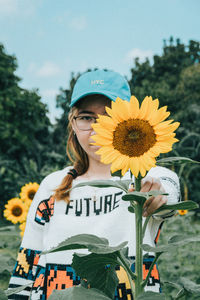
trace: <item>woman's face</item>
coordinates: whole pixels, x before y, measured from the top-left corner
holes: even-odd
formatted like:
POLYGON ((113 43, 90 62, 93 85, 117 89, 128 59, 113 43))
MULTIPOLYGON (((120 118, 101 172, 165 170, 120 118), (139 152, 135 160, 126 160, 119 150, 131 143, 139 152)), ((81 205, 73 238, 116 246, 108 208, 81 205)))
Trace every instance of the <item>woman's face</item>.
POLYGON ((104 97, 99 96, 98 98, 92 96, 79 102, 78 113, 77 117, 80 119, 73 119, 72 126, 80 145, 87 154, 90 160, 91 159, 92 159, 100 161, 100 156, 94 153, 101 147, 92 145, 90 144, 94 142, 92 139, 92 137, 95 133, 93 129, 89 126, 91 128, 88 130, 83 130, 83 127, 78 126, 78 122, 81 120, 87 120, 88 122, 94 120, 93 117, 98 119, 98 114, 103 115, 107 115, 105 108, 105 106, 111 107, 111 100, 108 99, 104 97))

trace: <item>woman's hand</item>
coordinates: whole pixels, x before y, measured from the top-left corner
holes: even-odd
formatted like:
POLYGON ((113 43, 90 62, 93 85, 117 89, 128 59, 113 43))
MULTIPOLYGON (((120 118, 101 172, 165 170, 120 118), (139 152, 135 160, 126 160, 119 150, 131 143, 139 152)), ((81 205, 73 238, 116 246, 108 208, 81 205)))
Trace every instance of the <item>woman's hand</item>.
MULTIPOLYGON (((143 216, 146 217, 154 213, 158 208, 167 203, 167 197, 164 195, 159 195, 155 197, 151 197, 145 201, 143 208, 143 216)), ((150 177, 151 176, 148 176, 143 179, 142 178, 141 187, 141 192, 148 192, 154 190, 165 192, 164 188, 163 188, 161 183, 159 179, 150 177)), ((133 187, 128 190, 131 191, 129 192, 134 191, 133 187)))

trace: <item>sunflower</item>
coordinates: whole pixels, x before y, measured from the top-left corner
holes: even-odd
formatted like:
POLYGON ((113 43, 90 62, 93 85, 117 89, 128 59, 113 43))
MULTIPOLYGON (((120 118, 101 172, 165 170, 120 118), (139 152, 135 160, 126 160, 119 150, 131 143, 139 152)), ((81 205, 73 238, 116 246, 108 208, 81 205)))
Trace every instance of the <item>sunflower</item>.
POLYGON ((136 97, 132 96, 129 103, 119 98, 116 99, 116 102, 112 102, 112 108, 106 107, 107 116, 99 115, 97 121, 97 123, 92 125, 96 133, 97 134, 91 137, 96 142, 92 144, 102 146, 96 153, 101 156, 101 162, 107 164, 111 164, 111 173, 121 169, 123 176, 129 168, 133 175, 138 178, 139 172, 143 178, 147 171, 156 166, 156 157, 160 155, 160 153, 166 153, 172 150, 172 144, 178 141, 175 137, 174 129, 175 131, 181 123, 177 122, 172 123, 173 120, 164 121, 170 114, 167 110, 167 106, 159 108, 159 100, 157 99, 153 100, 152 97, 145 97, 140 107, 136 97))
POLYGON ((6 219, 10 221, 14 224, 19 223, 17 222, 21 223, 25 221, 27 216, 28 208, 26 204, 19 198, 11 198, 5 206, 4 215, 6 219))
POLYGON ((19 227, 21 231, 20 232, 20 236, 23 237, 26 225, 26 222, 24 222, 20 224, 19 227))
POLYGON ((31 182, 27 184, 22 187, 21 190, 20 196, 23 201, 30 201, 28 200, 32 201, 39 187, 39 184, 35 183, 37 182, 31 183, 31 182))
POLYGON ((188 210, 178 210, 179 215, 182 215, 180 216, 187 214, 188 212, 188 210))

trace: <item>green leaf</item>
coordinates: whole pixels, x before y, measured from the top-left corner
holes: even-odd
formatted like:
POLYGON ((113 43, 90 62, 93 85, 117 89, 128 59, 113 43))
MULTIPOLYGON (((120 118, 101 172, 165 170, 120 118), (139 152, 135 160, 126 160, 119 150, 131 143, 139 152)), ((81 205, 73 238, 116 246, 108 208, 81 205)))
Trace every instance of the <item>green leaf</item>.
POLYGON ((200 295, 200 284, 197 284, 193 282, 187 278, 185 278, 181 277, 179 281, 180 281, 180 283, 184 288, 187 292, 197 295, 200 295))
POLYGON ((89 251, 93 253, 100 254, 104 254, 113 253, 117 251, 119 251, 125 247, 128 243, 126 240, 125 242, 123 242, 117 246, 113 247, 112 247, 108 245, 92 245, 89 247, 88 248, 89 251))
POLYGON ((122 178, 123 177, 122 174, 121 170, 119 170, 113 173, 111 173, 111 176, 114 177, 118 177, 122 178))
POLYGON ((160 253, 167 252, 174 249, 174 246, 172 245, 168 246, 170 245, 165 245, 154 247, 147 244, 143 244, 142 247, 143 250, 147 252, 151 252, 160 253))
POLYGON ((128 210, 130 213, 134 213, 135 212, 134 207, 130 206, 129 205, 128 210))
POLYGON ((58 244, 58 246, 54 247, 47 251, 42 252, 41 254, 45 254, 53 252, 57 252, 61 251, 79 249, 86 249, 92 245, 96 245, 94 244, 101 245, 108 245, 108 240, 104 238, 100 238, 94 235, 86 234, 79 234, 81 235, 76 235, 69 238, 58 244))
POLYGON ((184 296, 186 296, 186 292, 184 288, 183 288, 181 289, 180 289, 175 297, 176 300, 182 298, 184 296))
POLYGON ((180 157, 176 156, 178 157, 169 157, 160 159, 156 161, 156 165, 164 166, 168 165, 172 165, 177 164, 177 165, 189 163, 193 163, 200 164, 200 162, 192 160, 192 159, 185 157, 180 157))
POLYGON ((18 231, 14 231, 12 230, 10 231, 0 231, 0 235, 1 239, 3 237, 9 237, 7 236, 12 237, 18 237, 19 236, 19 232, 18 231))
POLYGON ((146 291, 148 292, 145 292, 139 295, 136 299, 137 300, 165 300, 165 295, 159 294, 161 293, 157 293, 150 291, 146 291))
POLYGON ((142 246, 143 250, 148 251, 146 252, 151 252, 160 253, 167 252, 173 250, 178 246, 182 246, 187 244, 191 242, 199 242, 200 240, 200 236, 190 236, 186 237, 182 236, 177 236, 172 237, 169 241, 168 245, 163 245, 155 247, 149 246, 151 245, 143 244, 142 246))
POLYGON ((191 242, 200 242, 200 235, 198 236, 199 235, 194 235, 190 236, 192 235, 187 236, 183 235, 176 235, 172 237, 171 237, 168 242, 169 244, 173 243, 174 244, 180 245, 191 242))
POLYGON ((126 247, 120 250, 120 254, 123 259, 128 266, 131 267, 131 266, 135 261, 135 259, 131 258, 130 258, 128 254, 129 254, 129 249, 130 248, 126 247))
POLYGON ((12 226, 6 226, 0 227, 0 233, 3 231, 9 231, 17 229, 14 227, 16 226, 10 225, 12 226))
POLYGON ((153 190, 146 193, 147 194, 147 198, 149 198, 153 196, 154 197, 155 197, 159 195, 168 195, 168 193, 156 190, 153 190))
POLYGON ((122 196, 122 199, 125 201, 134 201, 143 203, 145 202, 147 198, 147 194, 142 192, 134 191, 132 192, 130 192, 125 195, 122 196))
POLYGON ((8 270, 8 272, 12 272, 13 268, 15 264, 16 260, 11 257, 12 256, 5 254, 7 253, 1 253, 1 259, 0 268, 0 272, 1 274, 4 270, 8 270))
POLYGON ((25 288, 33 285, 33 282, 28 283, 30 284, 23 285, 19 287, 10 289, 5 291, 6 295, 9 296, 13 294, 16 294, 20 292, 25 289, 25 288))
POLYGON ((58 291, 59 290, 54 290, 50 297, 49 296, 48 300, 81 300, 85 299, 90 300, 113 300, 102 293, 102 292, 98 290, 93 288, 87 289, 81 286, 77 286, 77 287, 68 288, 64 290, 58 291))
POLYGON ((164 281, 164 284, 167 284, 175 288, 179 289, 182 287, 177 283, 176 283, 168 281, 164 281))
POLYGON ((8 299, 6 295, 4 290, 0 289, 0 300, 7 300, 8 299))
POLYGON ((88 255, 78 254, 74 254, 73 259, 72 266, 75 270, 77 275, 87 280, 87 283, 93 288, 100 290, 112 299, 114 298, 115 290, 118 284, 118 280, 115 269, 115 266, 119 264, 117 258, 117 253, 107 254, 101 255, 92 253, 88 255))
POLYGON ((161 211, 166 210, 190 210, 198 208, 199 206, 196 202, 189 200, 181 202, 174 204, 168 205, 164 205, 162 206, 153 213, 155 214, 161 211))
POLYGON ((90 252, 102 254, 115 252, 120 250, 126 246, 128 242, 124 242, 119 245, 115 247, 110 247, 107 239, 103 238, 100 238, 94 235, 86 234, 79 234, 81 235, 76 235, 69 238, 62 242, 57 246, 47 251, 42 252, 41 254, 45 254, 55 252, 78 249, 88 249, 90 252))
POLYGON ((122 196, 122 199, 126 201, 133 201, 140 202, 144 203, 146 200, 147 199, 153 196, 154 197, 158 196, 159 195, 167 195, 169 194, 161 191, 154 190, 156 191, 151 190, 153 191, 147 192, 141 192, 137 191, 129 192, 125 195, 122 196))
POLYGON ((71 189, 74 189, 80 187, 86 186, 90 186, 102 188, 111 187, 115 187, 124 190, 126 193, 128 190, 129 186, 131 182, 131 180, 96 180, 92 181, 88 181, 82 182, 76 185, 71 189))

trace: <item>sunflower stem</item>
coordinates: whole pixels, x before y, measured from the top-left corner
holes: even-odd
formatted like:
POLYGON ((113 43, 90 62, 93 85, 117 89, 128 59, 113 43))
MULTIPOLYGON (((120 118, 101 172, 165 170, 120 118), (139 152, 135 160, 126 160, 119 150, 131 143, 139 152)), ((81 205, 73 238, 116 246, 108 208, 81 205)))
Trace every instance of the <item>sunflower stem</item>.
POLYGON ((146 228, 150 219, 152 215, 148 216, 147 216, 144 223, 143 228, 143 239, 145 234, 146 228))
POLYGON ((135 293, 135 288, 133 280, 137 279, 136 278, 136 275, 132 272, 130 267, 127 264, 125 260, 119 251, 119 258, 118 258, 120 262, 127 274, 130 285, 130 286, 132 293, 133 297, 135 293))
POLYGON ((135 178, 135 189, 136 191, 140 191, 141 187, 141 182, 142 176, 141 178, 140 172, 137 178, 135 178))
MULTIPOLYGON (((138 202, 135 206, 135 213, 136 233, 136 251, 135 270, 136 277, 135 282, 135 295, 134 295, 136 299, 142 293, 144 289, 142 284, 143 282, 143 256, 142 247, 143 239, 142 220, 143 204, 138 202)), ((138 175, 138 178, 135 178, 135 190, 140 192, 141 188, 141 181, 142 177, 138 175)))
POLYGON ((161 254, 163 253, 161 251, 160 253, 156 253, 156 255, 152 263, 151 264, 150 269, 149 267, 148 273, 145 280, 143 281, 142 286, 145 287, 151 274, 151 272, 153 269, 153 268, 161 254))

